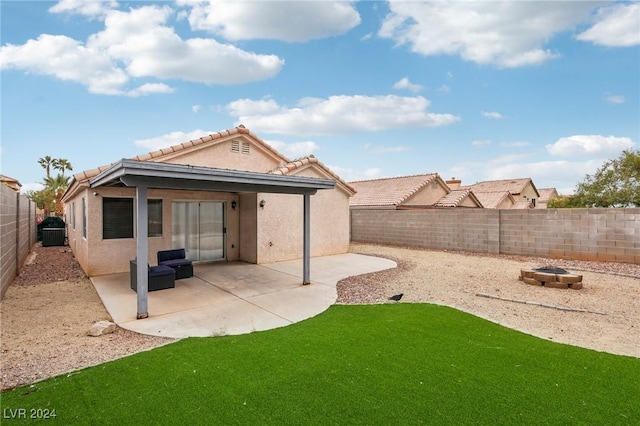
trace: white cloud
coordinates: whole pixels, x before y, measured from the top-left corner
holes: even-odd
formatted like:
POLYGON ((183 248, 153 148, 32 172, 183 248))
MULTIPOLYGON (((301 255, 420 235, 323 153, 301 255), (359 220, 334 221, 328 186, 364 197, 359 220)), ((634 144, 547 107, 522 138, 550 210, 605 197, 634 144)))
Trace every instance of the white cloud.
POLYGON ((389 4, 391 12, 386 16, 379 31, 379 36, 392 39, 399 45, 409 45, 413 52, 423 55, 459 55, 465 60, 483 64, 494 64, 500 67, 516 67, 540 64, 559 55, 543 47, 555 34, 571 29, 585 18, 599 4, 591 2, 546 2, 542 8, 538 2, 510 1, 472 2, 463 1, 421 2, 391 1, 389 4))
POLYGON ((172 93, 174 92, 174 89, 162 83, 146 83, 133 90, 127 91, 126 94, 127 96, 134 97, 142 96, 151 94, 172 93))
POLYGON ((358 170, 336 166, 328 166, 330 170, 331 170, 339 176, 345 181, 350 182, 364 180, 374 179, 380 177, 382 173, 382 169, 378 168, 370 168, 362 170, 358 170))
POLYGON ((192 106, 192 110, 194 113, 198 113, 201 109, 202 108, 201 105, 194 105, 192 106))
POLYGON ((481 148, 486 147, 491 145, 491 141, 489 140, 475 140, 471 142, 471 146, 481 148))
POLYGON ((550 154, 560 156, 594 156, 605 157, 616 156, 623 150, 632 148, 636 145, 629 137, 621 137, 594 135, 572 135, 574 136, 565 137, 558 139, 555 143, 546 145, 546 149, 550 154))
POLYGON ((626 100, 624 96, 620 95, 615 95, 607 94, 606 97, 607 101, 614 104, 621 104, 625 102, 626 100))
MULTIPOLYGON (((16 69, 85 85, 91 93, 108 95, 137 96, 153 93, 170 93, 174 90, 165 84, 156 82, 146 82, 135 88, 127 87, 133 78, 177 79, 208 84, 237 84, 267 79, 276 75, 285 63, 275 55, 261 55, 245 51, 231 45, 222 44, 212 39, 196 38, 183 40, 166 22, 174 11, 166 6, 144 6, 124 12, 116 10, 105 10, 104 30, 89 36, 85 44, 66 36, 44 34, 21 45, 8 44, 0 47, 0 69, 16 69)), ((72 3, 80 8, 82 4, 72 3)))
POLYGON ((323 1, 319 2, 304 1, 270 2, 253 1, 249 2, 225 1, 206 1, 178 0, 177 4, 192 7, 188 17, 192 29, 208 31, 230 40, 272 39, 293 42, 303 42, 313 39, 319 39, 343 34, 360 24, 361 19, 354 5, 350 2, 323 1))
POLYGON ((38 191, 43 189, 44 185, 40 183, 25 183, 27 184, 23 184, 20 190, 21 193, 23 194, 29 191, 38 191))
POLYGON ((89 1, 85 0, 61 0, 53 6, 49 8, 49 12, 54 13, 65 13, 78 14, 90 17, 98 17, 103 15, 108 11, 117 7, 118 3, 113 0, 93 0, 89 1))
POLYGON ((395 89, 405 89, 410 91, 414 93, 421 91, 423 87, 420 85, 409 82, 411 81, 406 77, 404 77, 393 85, 394 90, 395 89))
POLYGON ((482 111, 481 113, 484 117, 492 119, 501 119, 505 118, 501 113, 497 112, 490 112, 482 111))
POLYGON ((135 145, 146 149, 150 151, 158 150, 163 148, 167 148, 171 146, 176 145, 200 138, 216 132, 208 131, 198 129, 190 132, 185 132, 177 131, 151 138, 137 140, 133 141, 135 145))
POLYGON ((441 92, 447 93, 450 92, 451 89, 449 85, 443 84, 438 90, 441 92))
POLYGON ((122 87, 128 82, 129 78, 125 72, 103 51, 88 48, 77 41, 65 36, 58 36, 42 34, 35 40, 31 39, 24 44, 19 46, 8 44, 0 47, 0 69, 20 69, 37 74, 53 76, 64 81, 71 81, 85 85, 91 93, 113 95, 123 95, 122 87))
POLYGON ((410 148, 406 146, 376 146, 369 144, 365 144, 365 150, 372 153, 377 154, 396 153, 401 152, 405 152, 410 150, 410 148))
POLYGON ((166 25, 168 18, 173 12, 169 7, 145 6, 127 12, 113 11, 108 14, 105 23, 105 30, 89 37, 86 45, 91 48, 104 49, 111 57, 126 63, 126 71, 133 77, 154 77, 162 79, 175 79, 212 84, 237 84, 266 79, 275 76, 284 64, 283 60, 274 55, 260 55, 245 51, 231 45, 220 43, 212 39, 196 38, 184 40, 170 27, 166 25))
POLYGON ((598 21, 592 27, 576 36, 578 40, 591 42, 595 44, 610 47, 624 47, 640 45, 640 3, 635 2, 631 3, 617 3, 611 6, 602 8, 598 10, 597 17, 598 21))
POLYGON ((413 97, 387 96, 337 95, 325 99, 313 98, 303 98, 296 107, 290 108, 278 105, 274 100, 258 100, 242 99, 229 103, 226 107, 231 115, 238 118, 238 122, 244 124, 255 132, 262 133, 309 135, 330 135, 364 131, 375 131, 389 129, 445 126, 460 120, 460 118, 451 114, 439 114, 426 112, 430 102, 421 96, 413 97))
POLYGON ((507 147, 525 147, 530 145, 530 143, 525 141, 515 141, 513 142, 505 142, 501 143, 502 146, 507 147))
POLYGON ((292 143, 286 143, 281 141, 269 140, 264 141, 288 158, 293 159, 308 156, 315 153, 320 147, 313 141, 304 141, 292 143))

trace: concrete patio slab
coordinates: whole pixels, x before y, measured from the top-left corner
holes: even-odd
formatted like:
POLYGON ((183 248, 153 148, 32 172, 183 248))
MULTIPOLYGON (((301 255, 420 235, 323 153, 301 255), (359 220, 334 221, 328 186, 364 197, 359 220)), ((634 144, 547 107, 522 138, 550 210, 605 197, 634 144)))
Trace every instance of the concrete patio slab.
POLYGON ((337 298, 336 285, 342 278, 393 268, 396 262, 376 257, 349 253, 340 255, 311 258, 311 285, 302 285, 302 260, 297 260, 258 265, 241 262, 227 262, 199 263, 194 265, 194 277, 176 281, 176 288, 149 292, 149 318, 136 320, 137 306, 136 293, 130 288, 129 273, 124 273, 90 278, 113 321, 123 328, 144 334, 178 338, 243 334, 285 326, 314 316, 326 310, 337 298))

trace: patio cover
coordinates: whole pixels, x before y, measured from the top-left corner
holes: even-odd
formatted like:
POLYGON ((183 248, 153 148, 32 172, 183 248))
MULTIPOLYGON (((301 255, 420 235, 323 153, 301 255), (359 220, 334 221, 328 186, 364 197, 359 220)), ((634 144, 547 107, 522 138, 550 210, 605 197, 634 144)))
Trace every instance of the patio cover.
MULTIPOLYGON (((148 221, 147 200, 147 188, 163 189, 194 190, 241 193, 252 192, 294 194, 303 195, 303 284, 310 284, 310 196, 323 189, 334 189, 336 180, 328 179, 275 175, 262 173, 155 162, 122 159, 89 181, 90 188, 109 186, 136 187, 137 232, 136 237, 136 258, 141 259, 148 259, 148 242, 147 225, 148 221)), ((145 268, 138 268, 137 315, 139 319, 148 317, 148 275, 145 268)))

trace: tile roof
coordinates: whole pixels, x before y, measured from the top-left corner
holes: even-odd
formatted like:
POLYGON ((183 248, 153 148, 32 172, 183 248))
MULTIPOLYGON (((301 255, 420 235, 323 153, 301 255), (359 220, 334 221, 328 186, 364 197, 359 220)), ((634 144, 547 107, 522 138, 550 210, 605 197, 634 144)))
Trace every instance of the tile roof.
POLYGON ((558 196, 558 192, 557 192, 556 188, 539 188, 538 191, 540 196, 539 198, 539 202, 543 202, 543 203, 547 202, 553 198, 558 196))
POLYGON ((439 178, 437 173, 408 176, 348 182, 358 192, 350 199, 350 206, 397 206, 401 204, 427 185, 439 178))
MULTIPOLYGON (((158 162, 162 161, 169 156, 194 147, 208 143, 214 143, 235 135, 246 135, 254 140, 265 150, 281 160, 286 165, 268 172, 275 174, 285 174, 305 164, 314 163, 324 170, 328 175, 337 180, 352 196, 355 191, 350 185, 334 173, 327 167, 312 156, 297 160, 292 161, 280 153, 263 140, 253 133, 242 124, 233 129, 225 130, 166 148, 133 157, 130 159, 138 161, 153 161, 158 162), (289 170, 283 173, 283 169, 289 170)), ((92 178, 111 167, 114 163, 83 171, 74 175, 71 183, 64 195, 74 192, 77 187, 87 182, 92 178)))
POLYGON ((529 183, 533 186, 532 178, 518 178, 516 179, 492 180, 479 182, 474 184, 465 186, 464 188, 471 188, 477 196, 477 192, 487 192, 508 191, 512 194, 520 194, 529 183))
MULTIPOLYGON (((260 143, 263 148, 285 161, 290 161, 284 156, 245 127, 241 125, 233 129, 221 131, 179 144, 130 158, 139 161, 161 161, 165 156, 183 151, 196 146, 210 142, 214 142, 226 137, 238 134, 246 134, 260 143)), ((73 178, 78 181, 86 181, 96 176, 113 165, 113 164, 101 166, 95 169, 87 170, 74 175, 73 178)))
POLYGON ((466 199, 470 197, 478 207, 482 208, 483 206, 479 199, 475 195, 471 190, 467 189, 454 189, 433 205, 439 207, 458 207, 466 199))
POLYGON ((482 205, 486 208, 490 208, 494 209, 499 207, 506 199, 510 199, 513 205, 515 202, 515 200, 509 191, 496 191, 476 192, 473 190, 474 195, 478 198, 482 205))
POLYGON ((339 183, 344 186, 347 191, 353 196, 356 192, 355 188, 343 180, 315 157, 313 154, 309 156, 303 157, 289 162, 268 172, 269 174, 286 175, 296 170, 315 163, 316 165, 339 183))
POLYGON ((0 181, 4 184, 17 191, 19 191, 22 186, 22 185, 18 180, 5 175, 0 174, 0 181))

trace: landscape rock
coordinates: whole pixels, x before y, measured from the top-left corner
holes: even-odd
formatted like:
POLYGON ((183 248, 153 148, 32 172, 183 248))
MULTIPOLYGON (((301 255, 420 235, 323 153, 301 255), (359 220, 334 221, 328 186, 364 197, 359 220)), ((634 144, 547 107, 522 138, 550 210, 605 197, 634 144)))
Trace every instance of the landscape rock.
POLYGON ((103 320, 93 324, 87 335, 96 337, 112 333, 116 331, 116 324, 109 321, 103 320))

